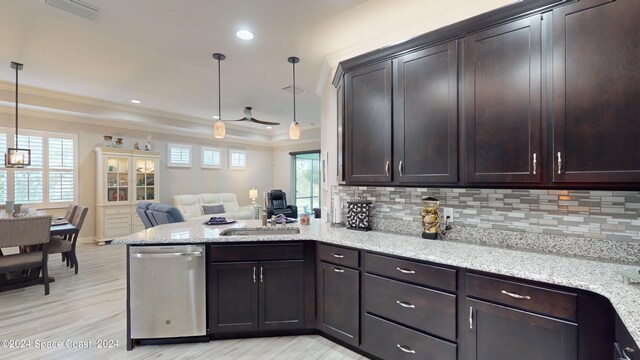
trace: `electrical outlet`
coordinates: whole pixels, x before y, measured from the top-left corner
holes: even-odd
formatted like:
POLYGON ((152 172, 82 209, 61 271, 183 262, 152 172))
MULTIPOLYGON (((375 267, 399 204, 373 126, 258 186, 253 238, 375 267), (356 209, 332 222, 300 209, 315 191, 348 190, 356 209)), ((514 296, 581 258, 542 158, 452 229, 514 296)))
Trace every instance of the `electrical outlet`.
POLYGON ((443 210, 443 214, 445 218, 445 220, 448 216, 450 221, 454 219, 454 212, 453 208, 444 207, 443 210))

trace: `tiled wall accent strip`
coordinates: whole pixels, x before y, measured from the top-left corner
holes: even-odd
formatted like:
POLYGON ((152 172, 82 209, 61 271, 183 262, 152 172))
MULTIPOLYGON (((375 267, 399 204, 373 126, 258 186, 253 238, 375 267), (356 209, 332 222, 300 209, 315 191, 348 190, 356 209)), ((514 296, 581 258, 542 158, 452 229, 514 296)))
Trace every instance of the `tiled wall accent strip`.
POLYGON ((440 199, 441 207, 453 207, 455 214, 453 224, 478 228, 566 236, 614 241, 640 242, 640 192, 634 191, 545 190, 508 189, 488 189, 375 187, 334 186, 331 194, 341 193, 343 220, 346 215, 346 202, 361 197, 373 202, 371 212, 373 228, 387 222, 380 220, 397 220, 407 225, 404 232, 420 234, 419 215, 422 206, 421 198, 432 196, 440 199))

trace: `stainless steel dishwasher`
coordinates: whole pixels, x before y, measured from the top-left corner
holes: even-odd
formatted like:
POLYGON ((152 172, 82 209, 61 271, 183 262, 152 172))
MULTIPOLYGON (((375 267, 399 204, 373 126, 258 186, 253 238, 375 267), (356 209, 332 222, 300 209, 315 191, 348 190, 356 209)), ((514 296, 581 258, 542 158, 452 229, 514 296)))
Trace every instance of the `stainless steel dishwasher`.
POLYGON ((206 266, 204 245, 186 245, 184 246, 130 246, 129 253, 130 260, 129 265, 130 327, 132 339, 170 338, 206 335, 206 291, 205 280, 206 266))

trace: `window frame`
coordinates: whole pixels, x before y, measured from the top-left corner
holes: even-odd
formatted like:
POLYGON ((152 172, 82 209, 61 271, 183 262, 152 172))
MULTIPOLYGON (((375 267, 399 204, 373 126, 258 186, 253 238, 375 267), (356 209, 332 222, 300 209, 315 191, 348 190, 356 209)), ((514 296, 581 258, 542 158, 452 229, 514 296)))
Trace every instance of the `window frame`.
POLYGON ((167 167, 190 168, 192 167, 193 155, 192 146, 188 144, 172 143, 167 143, 167 167), (187 163, 178 163, 174 162, 171 156, 171 152, 172 148, 187 149, 189 158, 187 163))
MULTIPOLYGON (((16 172, 32 172, 36 171, 42 173, 42 201, 37 203, 33 202, 22 203, 26 206, 41 209, 50 209, 65 208, 70 204, 78 202, 79 174, 78 164, 79 142, 77 133, 69 133, 53 131, 47 131, 23 128, 19 130, 19 136, 34 136, 42 138, 42 167, 34 169, 30 167, 22 168, 5 168, 3 163, 0 167, 0 171, 6 171, 6 195, 7 199, 15 199, 15 186, 16 172), (73 143, 73 169, 69 170, 51 169, 49 163, 49 138, 55 138, 71 140, 73 143), (50 201, 49 176, 50 172, 68 172, 73 174, 73 199, 70 201, 50 201)), ((13 147, 15 144, 15 128, 0 127, 0 133, 6 134, 7 138, 7 147, 13 147)), ((0 149, 5 154, 7 149, 0 149)))
POLYGON ((248 158, 246 150, 234 149, 229 149, 228 152, 229 153, 228 160, 228 168, 231 170, 246 170, 247 168, 248 158), (244 157, 244 164, 241 166, 237 166, 233 165, 233 161, 232 160, 233 154, 242 154, 244 157))
POLYGON ((206 169, 221 169, 222 167, 222 150, 221 148, 213 147, 209 147, 203 146, 202 145, 200 155, 201 153, 201 168, 206 169), (205 152, 208 151, 214 151, 218 153, 219 162, 217 165, 213 164, 206 164, 205 161, 205 152))

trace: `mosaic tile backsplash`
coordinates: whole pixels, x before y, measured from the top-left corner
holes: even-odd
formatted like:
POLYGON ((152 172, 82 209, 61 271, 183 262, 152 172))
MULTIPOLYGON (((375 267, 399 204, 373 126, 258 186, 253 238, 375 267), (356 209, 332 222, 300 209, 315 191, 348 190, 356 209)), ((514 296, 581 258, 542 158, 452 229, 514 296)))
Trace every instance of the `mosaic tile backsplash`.
POLYGON ((418 234, 421 230, 419 223, 419 214, 422 207, 421 199, 427 196, 439 198, 441 207, 450 207, 454 209, 453 225, 486 229, 554 235, 562 235, 576 238, 597 239, 618 242, 632 242, 640 244, 640 192, 634 191, 541 190, 505 189, 487 189, 376 187, 334 186, 331 194, 340 194, 344 218, 346 214, 346 202, 360 197, 374 202, 371 209, 372 225, 374 229, 386 226, 395 219, 405 226, 404 232, 418 234))

